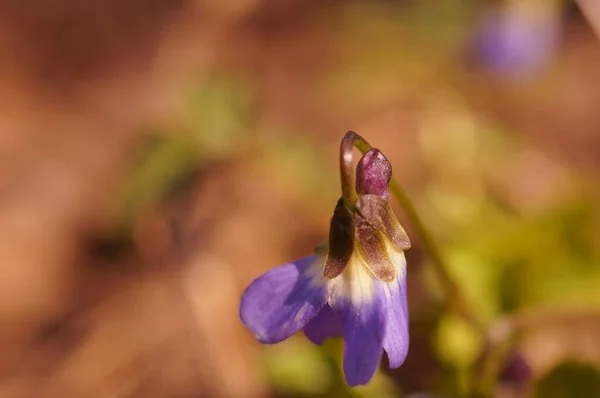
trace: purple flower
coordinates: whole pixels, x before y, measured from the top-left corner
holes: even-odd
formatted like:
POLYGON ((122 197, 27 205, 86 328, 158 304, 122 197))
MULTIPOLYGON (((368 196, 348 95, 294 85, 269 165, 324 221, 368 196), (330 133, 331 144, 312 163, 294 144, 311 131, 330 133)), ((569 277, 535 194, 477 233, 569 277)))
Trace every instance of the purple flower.
POLYGON ((388 186, 391 176, 391 165, 380 151, 373 148, 360 159, 357 170, 355 202, 348 204, 344 198, 339 200, 332 217, 328 243, 315 250, 315 254, 270 270, 253 281, 243 294, 240 307, 241 320, 261 343, 272 344, 280 342, 302 329, 309 340, 320 345, 329 337, 344 336, 344 372, 349 386, 363 385, 369 382, 377 369, 384 350, 388 353, 390 368, 398 368, 405 360, 409 345, 406 287, 406 261, 403 251, 410 247, 409 240, 388 203, 388 186))
POLYGON ((499 9, 493 9, 483 15, 482 23, 478 30, 476 46, 480 57, 485 67, 500 74, 515 77, 528 77, 537 73, 547 66, 556 52, 560 39, 560 22, 557 8, 550 2, 530 1, 507 2, 499 9))

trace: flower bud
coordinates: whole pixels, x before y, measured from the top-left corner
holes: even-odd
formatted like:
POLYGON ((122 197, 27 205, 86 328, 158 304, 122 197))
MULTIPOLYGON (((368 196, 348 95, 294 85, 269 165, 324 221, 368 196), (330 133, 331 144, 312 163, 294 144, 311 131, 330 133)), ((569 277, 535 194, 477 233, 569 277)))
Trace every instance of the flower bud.
POLYGON ((359 160, 356 171, 356 187, 358 195, 372 194, 388 199, 388 187, 392 174, 392 168, 390 163, 380 150, 372 148, 359 160))

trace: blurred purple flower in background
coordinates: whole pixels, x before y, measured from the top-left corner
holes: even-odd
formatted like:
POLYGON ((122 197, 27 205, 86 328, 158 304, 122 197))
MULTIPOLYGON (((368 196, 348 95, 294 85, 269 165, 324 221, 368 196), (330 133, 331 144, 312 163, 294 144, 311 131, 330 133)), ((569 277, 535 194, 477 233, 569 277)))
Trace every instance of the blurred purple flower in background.
POLYGON ((510 0, 502 3, 501 7, 494 7, 484 14, 476 34, 476 49, 477 55, 484 67, 499 74, 511 77, 529 77, 538 73, 548 66, 554 55, 560 42, 561 30, 560 10, 555 1, 543 0, 510 0))
POLYGON ((262 275, 252 282, 241 297, 240 318, 261 343, 270 344, 281 342, 302 328, 308 340, 321 345, 327 337, 344 336, 344 372, 349 386, 364 385, 370 381, 378 367, 384 350, 388 353, 390 368, 397 368, 403 363, 407 355, 409 339, 406 288, 406 261, 403 251, 410 247, 409 240, 388 203, 388 185, 391 178, 391 165, 380 151, 373 148, 362 157, 357 168, 356 187, 357 195, 355 203, 349 203, 343 198, 339 200, 332 218, 328 243, 317 248, 314 255, 278 267, 262 275))
POLYGON ((524 356, 519 351, 515 351, 510 353, 505 363, 502 367, 499 374, 499 378, 501 382, 520 385, 531 381, 533 377, 532 370, 524 356))

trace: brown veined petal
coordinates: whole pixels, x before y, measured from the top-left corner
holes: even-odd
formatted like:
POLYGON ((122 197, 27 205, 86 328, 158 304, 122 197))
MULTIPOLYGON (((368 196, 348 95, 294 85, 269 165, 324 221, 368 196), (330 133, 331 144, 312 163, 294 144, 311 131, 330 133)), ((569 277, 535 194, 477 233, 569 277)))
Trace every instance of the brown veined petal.
POLYGON ((408 250, 411 246, 410 239, 399 222, 394 212, 387 201, 382 197, 375 195, 368 194, 359 196, 357 206, 358 211, 363 218, 372 226, 388 237, 391 242, 401 250, 408 250))
POLYGON ((386 239, 381 232, 376 229, 359 215, 355 217, 356 227, 356 244, 359 251, 367 266, 376 277, 382 281, 387 282, 393 281, 396 276, 396 268, 390 259, 388 253, 386 239))

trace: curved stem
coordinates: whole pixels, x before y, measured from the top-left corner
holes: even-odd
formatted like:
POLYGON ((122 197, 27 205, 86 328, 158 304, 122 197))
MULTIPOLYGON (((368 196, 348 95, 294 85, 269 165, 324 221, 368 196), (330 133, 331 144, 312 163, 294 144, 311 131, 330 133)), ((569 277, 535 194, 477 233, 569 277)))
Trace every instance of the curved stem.
POLYGON ((360 135, 352 131, 348 131, 342 139, 340 147, 340 171, 342 190, 342 196, 344 204, 347 208, 353 208, 357 199, 357 195, 355 186, 354 169, 352 162, 353 158, 352 152, 355 147, 364 154, 367 151, 371 148, 367 141, 363 139, 360 135))

